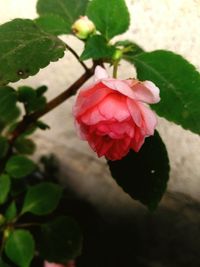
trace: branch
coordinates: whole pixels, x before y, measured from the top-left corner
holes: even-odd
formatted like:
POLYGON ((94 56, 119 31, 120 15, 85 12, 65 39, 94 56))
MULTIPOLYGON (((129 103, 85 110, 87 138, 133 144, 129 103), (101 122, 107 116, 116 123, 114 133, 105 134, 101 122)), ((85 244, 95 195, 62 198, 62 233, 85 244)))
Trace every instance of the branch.
POLYGON ((15 129, 10 135, 9 139, 10 141, 10 145, 12 145, 17 138, 23 133, 33 124, 40 118, 61 104, 65 101, 70 97, 74 95, 77 91, 89 78, 93 76, 95 68, 98 64, 101 64, 101 62, 95 61, 92 68, 87 70, 79 79, 66 90, 56 97, 49 102, 43 110, 39 111, 37 111, 29 115, 25 115, 22 120, 15 129))
POLYGON ((65 44, 67 49, 72 53, 82 66, 85 70, 86 72, 89 71, 89 68, 81 61, 79 56, 78 55, 69 45, 65 44))

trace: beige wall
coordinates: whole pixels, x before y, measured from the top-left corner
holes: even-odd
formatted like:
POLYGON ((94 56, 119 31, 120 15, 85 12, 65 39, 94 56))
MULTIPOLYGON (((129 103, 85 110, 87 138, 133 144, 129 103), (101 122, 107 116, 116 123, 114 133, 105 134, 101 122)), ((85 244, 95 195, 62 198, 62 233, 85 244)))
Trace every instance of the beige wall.
MULTIPOLYGON (((162 48, 171 50, 181 54, 184 56, 200 69, 200 0, 127 0, 132 16, 132 22, 129 31, 125 34, 125 38, 133 39, 141 45, 147 50, 152 50, 162 48)), ((98 160, 85 143, 79 140, 74 132, 73 122, 71 114, 71 108, 72 100, 68 103, 64 104, 55 110, 55 112, 46 116, 45 120, 49 122, 52 128, 50 131, 44 134, 40 132, 36 134, 35 138, 40 146, 40 152, 44 152, 51 151, 56 152, 64 164, 62 168, 63 173, 71 173, 71 183, 79 187, 80 192, 90 198, 94 198, 91 192, 98 185, 97 199, 107 192, 111 195, 113 181, 110 179, 103 160, 98 160)), ((171 171, 171 179, 169 185, 169 190, 184 192, 200 200, 200 140, 198 136, 164 120, 160 119, 158 127, 167 146, 169 153, 172 168, 171 171)), ((67 52, 65 58, 56 63, 52 64, 45 69, 40 71, 39 74, 24 81, 18 82, 37 86, 43 84, 48 85, 50 89, 48 97, 50 98, 56 95, 70 84, 77 77, 82 73, 82 69, 77 63, 71 55, 67 52)), ((34 7, 37 0, 0 0, 0 22, 2 23, 15 17, 34 18, 36 15, 34 7)), ((120 76, 125 78, 133 74, 133 68, 127 64, 122 64, 120 71, 120 76)), ((75 44, 77 51, 81 51, 81 43, 72 37, 68 37, 64 39, 75 44)))

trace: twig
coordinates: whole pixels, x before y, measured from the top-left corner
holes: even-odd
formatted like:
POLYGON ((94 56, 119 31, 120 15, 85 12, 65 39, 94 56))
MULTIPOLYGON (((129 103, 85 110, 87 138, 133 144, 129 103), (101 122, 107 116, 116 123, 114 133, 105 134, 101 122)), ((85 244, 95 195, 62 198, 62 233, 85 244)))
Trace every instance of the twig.
POLYGON ((82 66, 86 71, 86 72, 90 70, 89 69, 80 59, 80 58, 76 52, 67 44, 65 44, 67 49, 72 53, 82 66))
POLYGON ((93 76, 95 68, 98 65, 103 63, 96 61, 95 61, 91 69, 88 69, 79 79, 66 90, 56 97, 49 102, 48 102, 46 106, 43 110, 39 111, 37 111, 29 115, 25 115, 22 120, 15 129, 10 135, 9 139, 10 141, 10 145, 12 145, 17 138, 24 132, 41 117, 43 116, 61 104, 70 97, 75 94, 80 87, 91 77, 93 76))

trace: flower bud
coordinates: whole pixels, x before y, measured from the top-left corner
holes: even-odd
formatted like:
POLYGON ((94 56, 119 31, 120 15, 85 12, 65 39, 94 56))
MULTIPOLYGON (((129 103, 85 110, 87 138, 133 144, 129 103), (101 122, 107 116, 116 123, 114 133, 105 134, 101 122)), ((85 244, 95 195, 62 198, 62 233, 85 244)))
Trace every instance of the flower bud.
POLYGON ((96 29, 94 23, 90 20, 89 20, 87 16, 82 16, 72 25, 72 29, 74 33, 78 38, 83 39, 87 39, 89 36, 90 35, 94 33, 96 29))
POLYGON ((113 56, 113 60, 116 61, 121 59, 123 55, 123 52, 121 50, 117 49, 114 54, 113 56))

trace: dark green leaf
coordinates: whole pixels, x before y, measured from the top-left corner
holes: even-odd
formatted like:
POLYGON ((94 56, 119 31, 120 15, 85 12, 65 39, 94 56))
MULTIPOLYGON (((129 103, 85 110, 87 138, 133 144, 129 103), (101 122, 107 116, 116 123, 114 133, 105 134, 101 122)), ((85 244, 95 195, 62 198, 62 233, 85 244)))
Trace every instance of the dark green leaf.
POLYGON ((36 168, 36 166, 34 162, 27 158, 23 156, 12 156, 8 161, 6 165, 6 170, 9 175, 14 178, 21 178, 26 176, 32 173, 36 168))
POLYGON ((140 46, 135 43, 128 40, 123 40, 125 41, 119 41, 115 43, 115 46, 123 48, 122 49, 122 50, 126 56, 130 57, 134 57, 134 56, 139 54, 145 51, 140 47, 140 46))
POLYGON ((17 210, 15 202, 13 201, 8 207, 5 213, 5 217, 7 221, 11 221, 15 218, 17 214, 17 210))
POLYGON ((121 160, 117 161, 108 161, 108 162, 112 175, 117 182, 130 196, 146 205, 150 210, 154 210, 157 206, 163 195, 166 189, 168 178, 169 180, 169 161, 167 153, 165 146, 157 132, 156 132, 154 136, 146 138, 146 140, 140 151, 137 153, 131 150, 128 155, 121 160))
MULTIPOLYGON (((20 113, 18 108, 16 104, 17 102, 17 94, 15 90, 10 87, 0 87, 0 118, 2 122, 10 122, 14 120, 18 117, 20 113)), ((0 73, 1 71, 1 65, 0 67, 0 73)))
POLYGON ((18 88, 18 99, 19 101, 24 103, 28 103, 34 98, 36 98, 36 93, 34 89, 28 86, 22 86, 18 88))
POLYGON ((58 218, 51 222, 43 225, 41 231, 41 239, 39 243, 39 250, 43 258, 44 258, 51 262, 65 262, 71 259, 73 259, 80 255, 81 248, 82 244, 82 237, 80 229, 76 222, 72 218, 63 216, 58 218))
POLYGON ((11 185, 10 181, 10 177, 8 175, 4 174, 3 173, 0 177, 0 204, 2 204, 6 201, 8 194, 10 190, 10 185, 11 185))
POLYGON ((20 19, 16 19, 0 26, 0 86, 8 83, 17 81, 23 78, 26 78, 37 73, 40 69, 45 67, 52 61, 56 61, 60 58, 64 56, 65 44, 61 40, 56 37, 42 31, 34 22, 30 20, 20 19))
POLYGON ((62 188, 58 185, 51 183, 44 182, 37 185, 30 187, 25 197, 25 199, 21 213, 30 212, 36 215, 45 215, 51 213, 57 206, 61 197, 62 193, 62 188))
POLYGON ((11 233, 11 234, 6 242, 5 249, 6 254, 10 260, 11 260, 16 264, 21 267, 29 267, 30 264, 34 255, 35 245, 34 240, 30 232, 25 230, 16 230, 11 233))
POLYGON ((112 59, 112 57, 115 51, 115 47, 107 44, 107 43, 104 37, 100 35, 96 35, 89 38, 86 44, 85 49, 82 54, 80 58, 81 60, 85 60, 91 58, 96 60, 97 59, 103 58, 106 59, 112 59))
MULTIPOLYGON (((60 31, 59 32, 59 34, 63 33, 63 34, 72 32, 71 31, 71 27, 74 22, 80 17, 78 16, 82 16, 86 13, 85 12, 88 2, 88 0, 61 0, 57 1, 53 0, 39 0, 37 6, 37 11, 40 16, 47 15, 57 15, 57 16, 62 18, 65 22, 65 29, 63 28, 64 26, 61 22, 57 26, 60 28, 56 30, 60 31)), ((48 30, 50 26, 48 24, 48 30)), ((48 23, 52 23, 52 21, 48 23)))
POLYGON ((33 88, 27 86, 23 86, 18 88, 18 99, 19 101, 24 103, 26 111, 27 112, 29 113, 32 112, 39 110, 45 107, 46 103, 46 98, 42 96, 40 92, 38 94, 38 91, 33 89, 33 88))
POLYGON ((5 155, 6 157, 7 151, 8 153, 9 145, 8 140, 4 137, 0 136, 0 159, 2 159, 5 155))
POLYGON ((92 0, 89 4, 87 11, 87 16, 93 21, 96 26, 96 27, 108 40, 117 35, 121 34, 127 30, 129 26, 130 20, 128 9, 124 0, 92 0))
POLYGON ((35 152, 36 147, 35 143, 31 140, 30 139, 22 138, 21 137, 17 139, 14 144, 15 149, 20 153, 23 154, 31 155, 32 154, 35 152))
POLYGON ((45 130, 50 129, 50 126, 45 123, 41 121, 37 121, 36 123, 37 127, 41 129, 41 130, 45 130))
POLYGON ((46 86, 41 86, 37 88, 36 91, 37 96, 40 97, 44 95, 44 93, 46 93, 48 89, 48 87, 46 86))
POLYGON ((142 53, 133 57, 126 57, 127 60, 131 62, 136 66, 138 77, 141 80, 151 80, 160 88, 161 100, 158 104, 151 106, 159 115, 164 117, 169 120, 181 125, 183 128, 188 129, 196 133, 200 134, 200 110, 199 106, 200 100, 200 75, 195 68, 195 67, 188 62, 182 57, 169 51, 158 50, 150 53, 142 53))
POLYGON ((69 33, 69 29, 67 25, 66 24, 65 20, 61 17, 56 15, 50 14, 39 17, 35 20, 36 24, 42 29, 46 32, 55 35, 67 34, 69 33))

